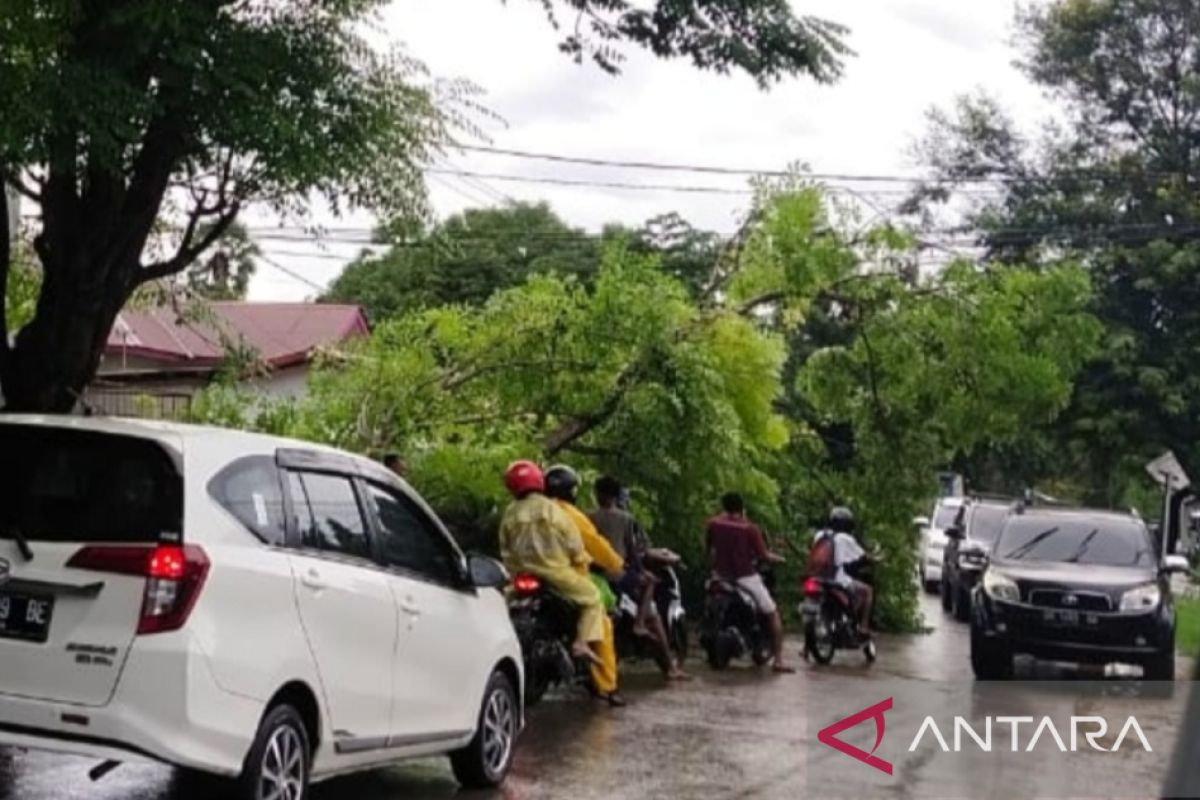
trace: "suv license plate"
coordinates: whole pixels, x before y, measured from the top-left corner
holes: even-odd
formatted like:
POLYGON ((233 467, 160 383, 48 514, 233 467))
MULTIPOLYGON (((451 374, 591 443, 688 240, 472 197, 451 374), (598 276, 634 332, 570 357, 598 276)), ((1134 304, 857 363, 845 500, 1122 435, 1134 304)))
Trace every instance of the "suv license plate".
POLYGON ((37 643, 46 643, 48 636, 53 612, 54 600, 51 598, 0 592, 0 639, 12 639, 37 643))
POLYGON ((1078 611, 1072 610, 1059 610, 1055 611, 1045 611, 1044 620, 1048 623, 1065 627, 1077 627, 1080 623, 1080 615, 1078 611))

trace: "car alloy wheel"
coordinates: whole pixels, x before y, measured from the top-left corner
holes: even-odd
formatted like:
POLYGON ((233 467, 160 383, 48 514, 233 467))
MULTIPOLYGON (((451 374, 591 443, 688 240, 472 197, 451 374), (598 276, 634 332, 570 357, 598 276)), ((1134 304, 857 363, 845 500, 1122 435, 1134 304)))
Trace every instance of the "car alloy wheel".
POLYGON ((496 775, 502 774, 509 761, 516 732, 516 715, 511 696, 508 692, 497 688, 492 693, 487 702, 483 717, 483 750, 485 765, 489 773, 496 775))
POLYGON ((262 800, 302 800, 305 781, 305 766, 304 747, 297 732, 291 726, 284 726, 276 729, 269 739, 263 758, 260 776, 258 797, 262 800))

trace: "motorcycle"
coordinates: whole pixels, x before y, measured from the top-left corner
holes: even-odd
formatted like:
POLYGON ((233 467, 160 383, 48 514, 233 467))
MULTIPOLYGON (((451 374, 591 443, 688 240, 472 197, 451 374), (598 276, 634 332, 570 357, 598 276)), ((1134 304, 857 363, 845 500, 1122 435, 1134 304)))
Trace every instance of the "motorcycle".
MULTIPOLYGON (((643 561, 645 569, 658 578, 654 600, 655 606, 667 634, 670 650, 679 663, 684 663, 688 652, 689 640, 685 612, 682 601, 682 588, 676 569, 683 569, 680 557, 671 551, 663 549, 653 549, 646 552, 643 561)), ((656 644, 646 637, 635 635, 634 630, 639 613, 639 599, 625 592, 619 592, 613 616, 614 631, 618 655, 623 660, 656 660, 662 657, 656 644)))
POLYGON ((700 641, 706 653, 709 665, 715 670, 725 670, 731 661, 748 655, 756 665, 763 666, 772 659, 773 643, 770 629, 752 596, 735 584, 719 578, 711 578, 707 585, 707 597, 704 620, 702 624, 700 641))
POLYGON ((513 579, 508 603, 510 617, 520 645, 524 663, 525 683, 525 705, 535 706, 553 686, 591 688, 588 660, 572 656, 571 648, 576 632, 579 612, 577 607, 536 576, 528 574, 517 574, 513 579))
POLYGON ((804 600, 801 607, 805 635, 804 658, 812 657, 819 665, 826 665, 831 662, 837 650, 861 649, 868 663, 873 663, 878 655, 874 640, 860 632, 851 597, 843 587, 831 581, 816 577, 807 577, 803 585, 804 600))

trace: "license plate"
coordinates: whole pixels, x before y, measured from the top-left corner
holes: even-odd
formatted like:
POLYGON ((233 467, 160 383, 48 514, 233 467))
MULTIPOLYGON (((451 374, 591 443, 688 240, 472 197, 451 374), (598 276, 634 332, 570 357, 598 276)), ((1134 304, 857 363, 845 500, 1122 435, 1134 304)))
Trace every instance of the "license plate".
POLYGON ((1044 619, 1047 623, 1067 627, 1074 627, 1080 625, 1080 615, 1078 611, 1070 610, 1059 610, 1055 611, 1045 611, 1044 619))
POLYGON ((54 600, 50 598, 18 594, 0 593, 0 638, 42 643, 47 641, 53 612, 54 600))

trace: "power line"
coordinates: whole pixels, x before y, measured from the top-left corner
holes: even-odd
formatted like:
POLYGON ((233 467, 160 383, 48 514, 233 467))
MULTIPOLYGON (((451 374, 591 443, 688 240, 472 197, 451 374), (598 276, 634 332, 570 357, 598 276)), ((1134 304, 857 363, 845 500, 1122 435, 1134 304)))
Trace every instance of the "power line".
POLYGON ((478 172, 466 170, 450 170, 430 167, 425 173, 436 175, 450 175, 525 184, 540 184, 592 188, 601 188, 642 191, 668 191, 690 193, 724 194, 745 196, 752 194, 751 190, 711 186, 695 186, 664 184, 639 184, 611 181, 592 181, 564 178, 523 176, 478 172))
POLYGON ((690 164, 575 156, 480 145, 458 144, 455 148, 464 151, 522 159, 596 167, 739 176, 782 177, 799 177, 822 181, 877 183, 923 184, 950 187, 965 184, 1054 184, 1068 181, 1091 180, 1110 182, 1129 182, 1151 180, 1174 180, 1187 177, 1176 173, 1157 171, 1144 172, 1136 175, 1101 169, 1087 169, 1067 170, 1057 174, 1044 176, 1003 174, 957 176, 949 178, 925 175, 917 175, 796 172, 785 170, 690 164))
POLYGON ((327 287, 321 285, 298 273, 280 264, 276 261, 260 253, 257 257, 269 266, 297 280, 322 293, 327 292, 327 287))

